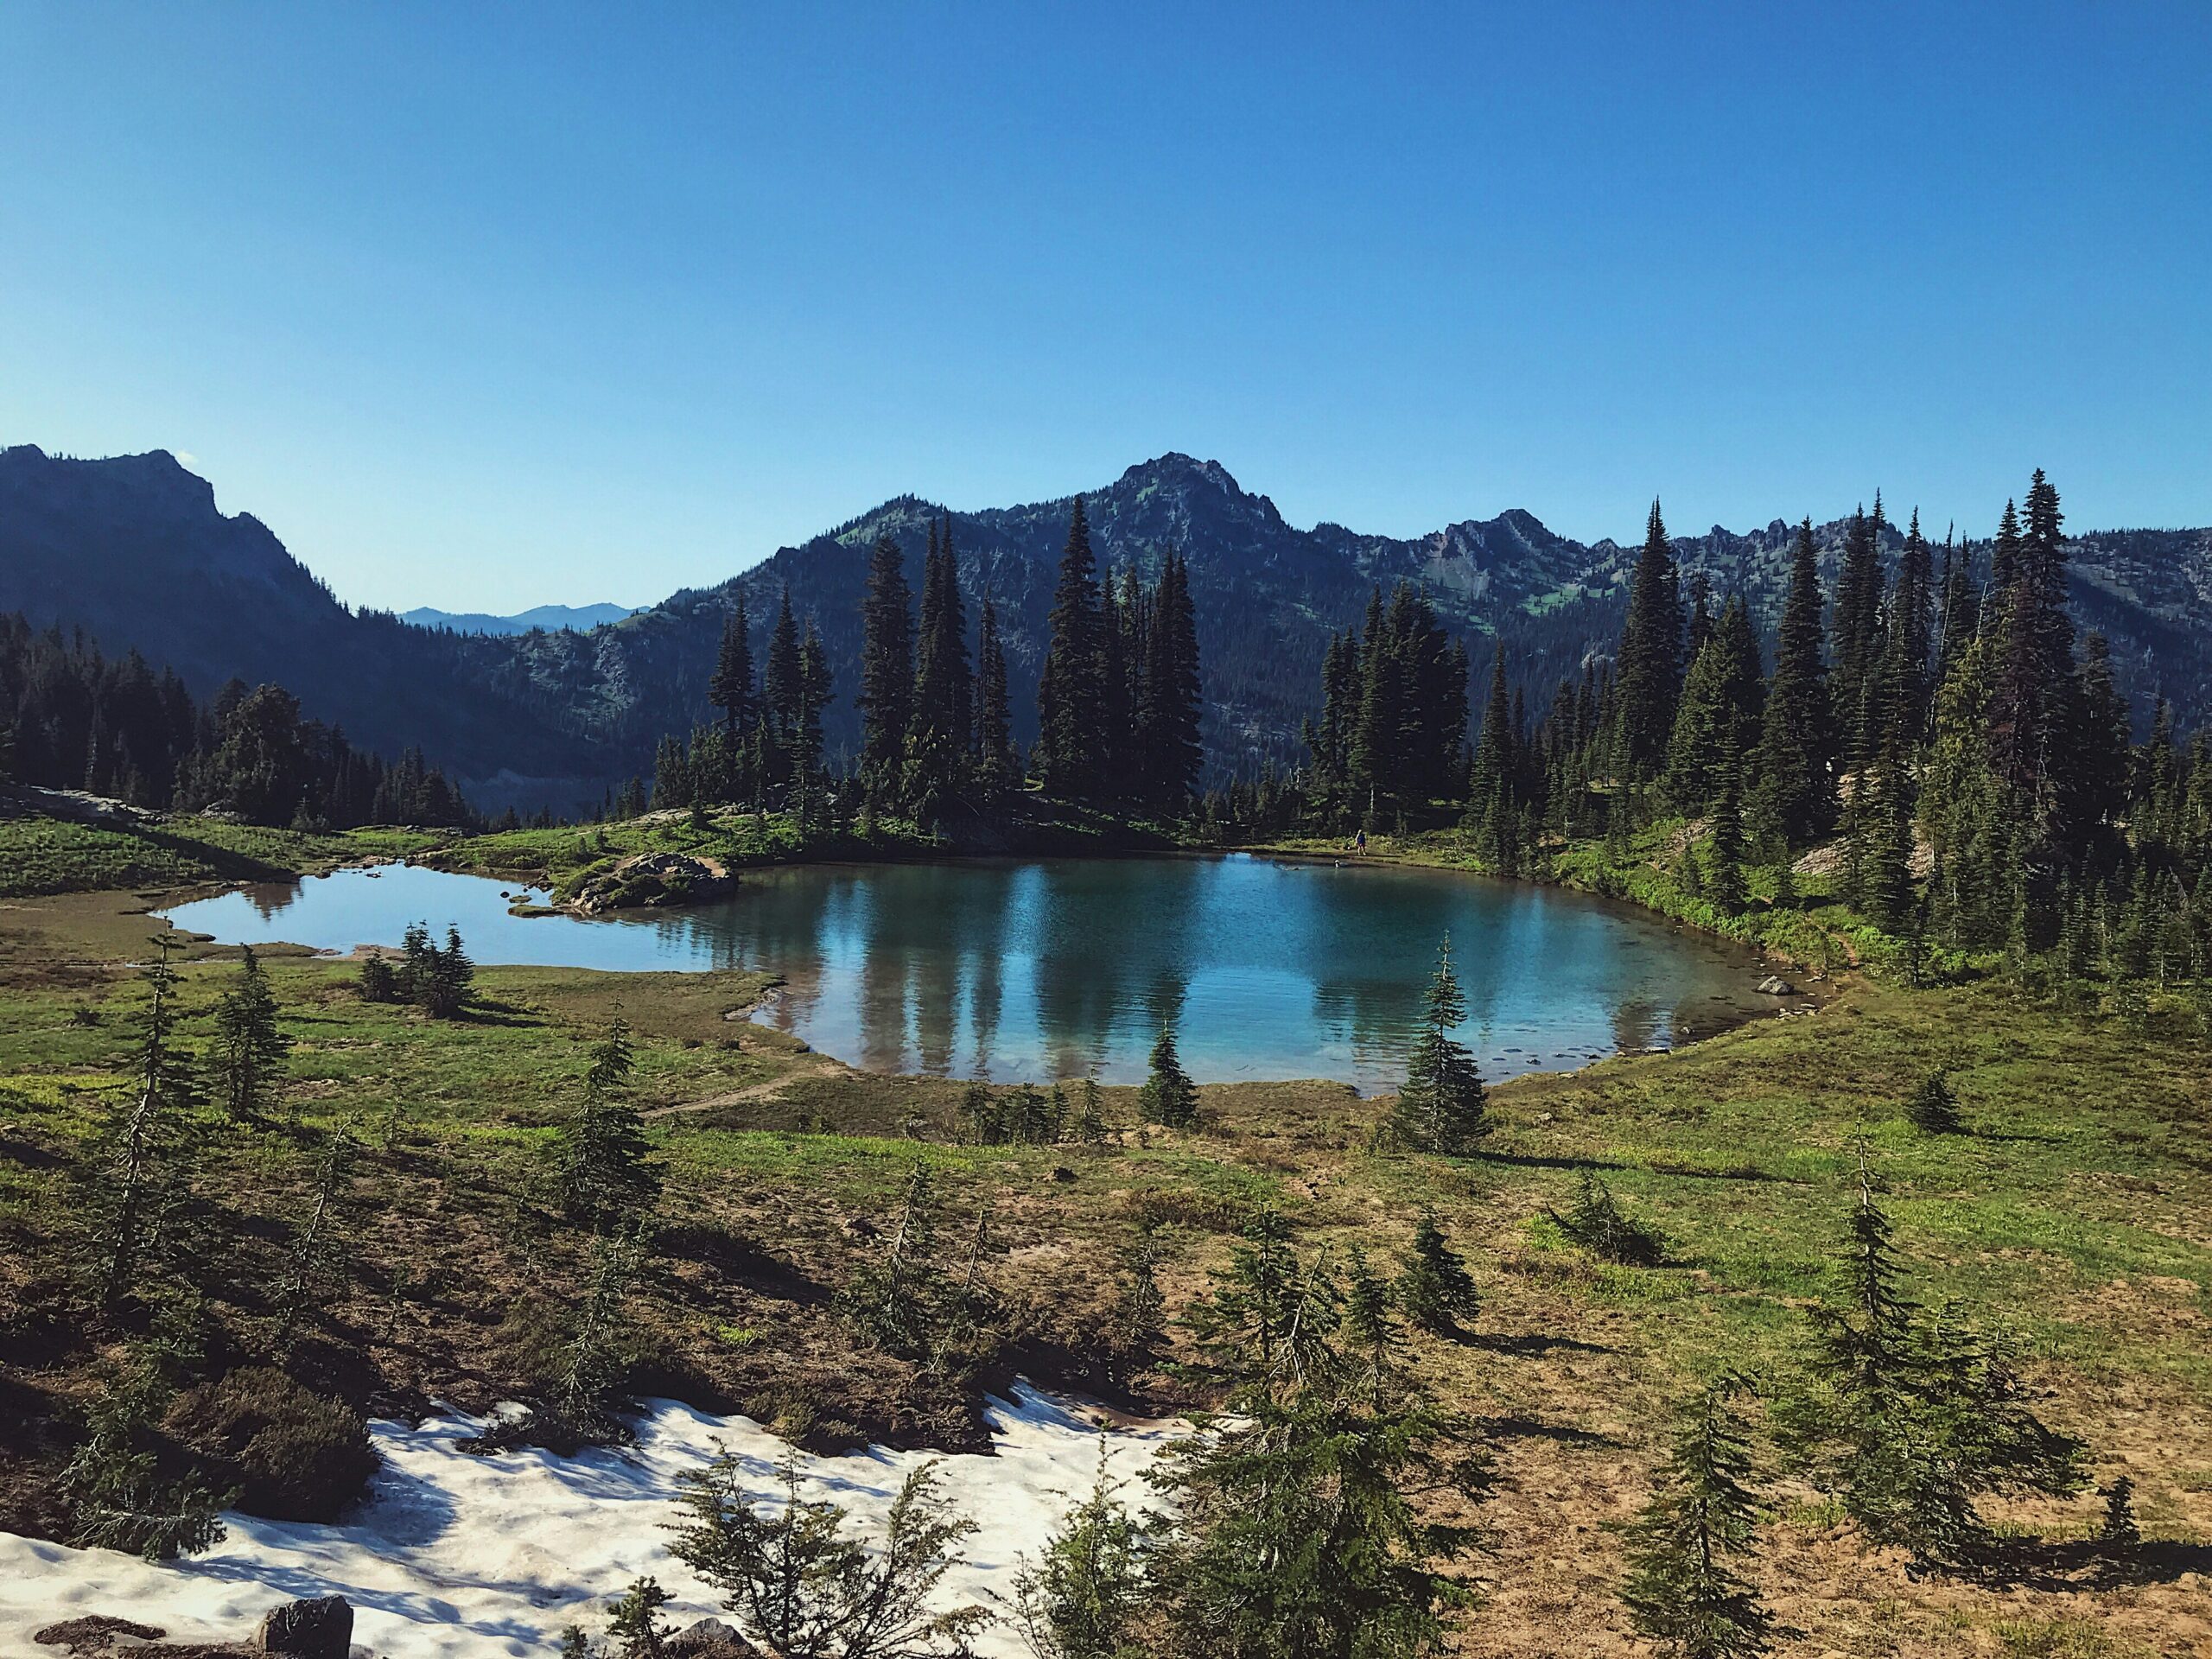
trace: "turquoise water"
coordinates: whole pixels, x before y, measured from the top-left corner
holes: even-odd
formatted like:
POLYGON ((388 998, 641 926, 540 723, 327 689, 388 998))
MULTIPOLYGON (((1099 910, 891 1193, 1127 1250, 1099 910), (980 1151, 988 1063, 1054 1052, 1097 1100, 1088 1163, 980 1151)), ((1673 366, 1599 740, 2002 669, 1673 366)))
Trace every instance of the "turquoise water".
POLYGON ((392 865, 229 893, 169 912, 174 925, 232 943, 286 942, 342 952, 363 944, 396 944, 410 920, 456 925, 478 962, 638 969, 769 969, 786 981, 759 1015, 843 1061, 874 1070, 994 1078, 1138 1080, 1160 1023, 1174 1022, 1185 1065, 1201 1081, 1330 1077, 1370 1090, 1395 1087, 1440 938, 1448 931, 1471 1011, 1462 1032, 1491 1078, 1693 1039, 1773 1005, 1751 989, 1761 971, 1749 953, 1582 894, 1443 872, 1234 857, 1010 861, 746 871, 734 899, 699 910, 594 918, 510 917, 505 883, 392 865))

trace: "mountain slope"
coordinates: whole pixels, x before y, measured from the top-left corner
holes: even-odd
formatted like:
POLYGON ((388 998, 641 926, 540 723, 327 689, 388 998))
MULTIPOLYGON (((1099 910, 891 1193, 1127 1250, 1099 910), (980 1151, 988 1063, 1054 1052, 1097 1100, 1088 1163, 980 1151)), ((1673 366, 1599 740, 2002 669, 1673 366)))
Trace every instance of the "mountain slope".
MULTIPOLYGON (((575 807, 623 776, 648 769, 657 739, 709 717, 706 688, 724 617, 742 588, 761 649, 781 588, 821 626, 837 677, 827 730, 833 752, 854 741, 859 600, 868 550, 880 533, 897 540, 915 576, 938 505, 902 496, 712 588, 689 590, 589 632, 561 630, 503 636, 422 629, 383 613, 347 611, 253 518, 218 513, 210 488, 164 454, 93 461, 60 461, 24 447, 0 453, 0 608, 86 629, 111 652, 134 646, 207 690, 230 676, 283 681, 318 715, 385 752, 412 741, 454 770, 480 804, 575 807)), ((1535 707, 1616 638, 1634 549, 1560 537, 1522 510, 1407 539, 1370 536, 1328 522, 1301 531, 1214 462, 1172 454, 1137 466, 1085 499, 1100 559, 1150 572, 1170 547, 1189 560, 1206 671, 1208 756, 1218 768, 1296 760, 1329 634, 1359 619, 1372 588, 1421 582, 1473 656, 1478 683, 1494 637, 1535 707)), ((2212 712, 2212 530, 2093 531, 2073 543, 2076 616, 2111 638, 2117 671, 2141 718, 2162 689, 2192 726, 2212 712)), ((950 514, 971 626, 983 594, 999 607, 1020 736, 1033 735, 1033 690, 1070 499, 950 514)), ((1719 528, 1675 541, 1688 571, 1705 570, 1718 593, 1745 592, 1770 628, 1779 608, 1793 530, 1781 519, 1744 534, 1719 528)), ((1843 529, 1840 520, 1816 531, 1832 581, 1843 529)))

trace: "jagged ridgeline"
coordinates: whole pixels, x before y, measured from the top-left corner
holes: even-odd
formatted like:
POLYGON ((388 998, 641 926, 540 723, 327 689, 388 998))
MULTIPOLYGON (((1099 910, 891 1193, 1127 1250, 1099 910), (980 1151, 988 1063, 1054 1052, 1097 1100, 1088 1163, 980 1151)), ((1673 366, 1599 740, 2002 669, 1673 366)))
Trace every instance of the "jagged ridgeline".
MULTIPOLYGON (((712 588, 686 590, 610 626, 497 638, 412 627, 387 613, 347 609, 251 517, 219 513, 210 486, 163 453, 103 461, 64 461, 25 446, 0 453, 0 612, 22 611, 35 626, 82 626, 111 655, 134 647, 207 697, 231 677, 288 686, 308 714, 388 757, 417 743, 482 807, 579 809, 634 774, 650 775, 659 740, 715 719, 710 689, 726 618, 743 588, 760 662, 785 588, 800 620, 817 627, 836 695, 823 713, 826 762, 858 760, 861 599, 873 549, 888 534, 918 588, 932 524, 949 526, 970 630, 988 598, 1002 633, 1015 741, 1035 741, 1036 693, 1071 499, 967 513, 902 496, 712 588)), ((1216 464, 1172 454, 1133 468, 1085 498, 1098 564, 1156 583, 1170 551, 1186 562, 1204 671, 1205 758, 1214 774, 1300 763, 1332 636, 1362 622, 1373 589, 1417 582, 1480 671, 1502 639, 1510 684, 1538 709, 1591 658, 1610 658, 1618 640, 1637 548, 1562 538, 1520 510, 1408 540, 1363 534, 1328 522, 1300 530, 1216 464)), ((2069 596, 2079 626, 2110 640, 2115 680, 2142 721, 2163 693, 2186 730, 2212 707, 2212 529, 2090 531, 2069 542, 2069 596)), ((1719 529, 1673 542, 1686 582, 1702 575, 1717 597, 1741 592, 1770 655, 1789 578, 1794 529, 1779 519, 1743 536, 1719 529)), ((1823 583, 1840 578, 1847 519, 1814 530, 1823 583)), ((1902 556, 1904 530, 1885 519, 1878 540, 1889 566, 1902 556)), ((1986 568, 1995 505, 1972 542, 1986 568)))

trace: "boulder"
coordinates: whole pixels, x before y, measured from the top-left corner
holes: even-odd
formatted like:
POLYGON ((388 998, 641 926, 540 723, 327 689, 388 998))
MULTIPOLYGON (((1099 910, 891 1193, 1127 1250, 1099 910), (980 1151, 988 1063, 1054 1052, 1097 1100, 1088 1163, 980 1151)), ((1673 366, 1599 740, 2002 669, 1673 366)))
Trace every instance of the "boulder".
POLYGON ((664 1642, 663 1650, 669 1659, 760 1659, 760 1650, 724 1621, 710 1617, 697 1621, 664 1642))
POLYGON ((270 1610, 264 1618, 252 1645, 257 1651, 289 1656, 294 1659, 350 1659, 353 1615, 350 1604, 340 1595, 292 1601, 270 1610))
POLYGON ((1795 987, 1788 982, 1776 976, 1769 976, 1758 982, 1755 988, 1758 994, 1773 996, 1789 996, 1796 994, 1795 987))

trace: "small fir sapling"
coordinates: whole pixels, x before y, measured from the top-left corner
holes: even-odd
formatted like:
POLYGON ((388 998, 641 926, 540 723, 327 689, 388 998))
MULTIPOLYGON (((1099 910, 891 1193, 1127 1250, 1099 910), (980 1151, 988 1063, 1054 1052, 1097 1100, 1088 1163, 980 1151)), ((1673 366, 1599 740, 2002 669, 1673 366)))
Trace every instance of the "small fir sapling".
POLYGON ((1172 1128, 1187 1128, 1198 1123, 1200 1111, 1198 1089, 1181 1065, 1173 1026, 1162 1025, 1151 1052, 1147 1077, 1140 1092, 1140 1106, 1147 1122, 1172 1128))
POLYGON ((1422 1022, 1407 1060, 1407 1074, 1392 1112, 1378 1135, 1378 1140, 1421 1152, 1455 1155, 1467 1154, 1490 1130, 1486 1093, 1470 1051, 1451 1035, 1467 1014, 1465 997, 1452 966, 1449 937, 1440 948, 1438 966, 1425 995, 1422 1022))
POLYGON ((1460 1334, 1479 1313, 1479 1294, 1461 1256, 1454 1252, 1433 1209, 1425 1211, 1418 1223, 1412 1245, 1404 1259, 1397 1288, 1398 1301, 1414 1324, 1433 1335, 1448 1338, 1460 1334))
POLYGON ((252 1122, 264 1117, 277 1098, 282 1082, 281 1067, 292 1041, 276 1025, 277 1002, 251 947, 243 947, 240 970, 233 985, 224 994, 216 1009, 214 1038, 209 1052, 213 1096, 234 1119, 252 1122))

